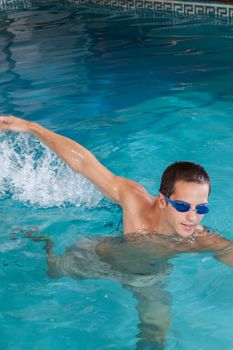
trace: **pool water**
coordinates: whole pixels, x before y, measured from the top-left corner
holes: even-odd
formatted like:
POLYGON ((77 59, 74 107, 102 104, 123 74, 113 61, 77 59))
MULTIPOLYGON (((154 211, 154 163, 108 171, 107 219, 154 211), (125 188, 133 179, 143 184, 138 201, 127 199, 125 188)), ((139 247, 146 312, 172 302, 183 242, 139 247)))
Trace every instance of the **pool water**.
MULTIPOLYGON (((139 182, 155 195, 158 190, 161 173, 168 164, 177 160, 187 160, 202 163, 212 178, 211 210, 204 220, 205 224, 218 231, 228 239, 233 239, 233 218, 232 213, 233 191, 232 183, 233 167, 233 86, 233 26, 214 19, 204 20, 197 18, 165 18, 140 14, 128 14, 97 7, 71 6, 52 1, 44 3, 34 2, 27 9, 0 13, 0 114, 12 114, 38 122, 52 130, 76 140, 94 153, 98 159, 115 173, 139 182)), ((28 231, 36 231, 53 239, 55 252, 59 255, 81 238, 122 237, 122 214, 118 207, 107 200, 87 181, 67 168, 60 160, 32 136, 1 133, 0 138, 0 210, 1 216, 0 239, 0 270, 1 282, 0 293, 1 349, 100 349, 137 349, 139 334, 139 318, 136 298, 120 281, 101 278, 77 280, 68 276, 58 279, 50 279, 47 275, 46 251, 42 242, 37 243, 24 237, 28 231)), ((171 272, 164 280, 164 289, 170 296, 171 325, 164 349, 232 349, 232 302, 233 270, 214 259, 210 253, 198 254, 181 254, 168 261, 173 267, 171 272)))

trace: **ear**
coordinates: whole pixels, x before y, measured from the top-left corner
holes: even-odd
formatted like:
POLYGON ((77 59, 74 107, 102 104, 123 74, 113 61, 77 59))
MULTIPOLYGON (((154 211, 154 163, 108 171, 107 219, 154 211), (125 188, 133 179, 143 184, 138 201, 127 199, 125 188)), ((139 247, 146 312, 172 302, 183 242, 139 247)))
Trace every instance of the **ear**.
POLYGON ((158 197, 157 201, 158 199, 159 208, 162 209, 166 208, 167 204, 167 203, 163 195, 159 192, 158 197))

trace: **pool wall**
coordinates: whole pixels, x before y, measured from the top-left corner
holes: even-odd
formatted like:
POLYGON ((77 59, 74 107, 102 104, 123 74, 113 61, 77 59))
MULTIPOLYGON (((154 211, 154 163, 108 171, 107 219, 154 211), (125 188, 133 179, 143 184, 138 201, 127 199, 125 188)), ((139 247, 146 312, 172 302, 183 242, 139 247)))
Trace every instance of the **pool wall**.
MULTIPOLYGON (((191 1, 157 0, 67 0, 62 2, 63 4, 84 5, 100 6, 105 7, 128 11, 129 12, 144 12, 163 16, 186 17, 214 18, 232 22, 233 20, 233 3, 213 2, 206 2, 202 1, 196 2, 191 1)), ((33 1, 27 0, 0 0, 0 12, 29 8, 33 7, 33 1)))
MULTIPOLYGON (((179 17, 186 17, 215 18, 221 20, 233 22, 233 3, 215 2, 207 2, 201 1, 197 2, 189 1, 161 0, 68 0, 60 2, 63 4, 70 5, 86 5, 99 6, 131 12, 141 12, 150 13, 155 15, 179 17)), ((0 12, 15 10, 19 10, 33 7, 34 2, 30 0, 0 0, 0 12)))
MULTIPOLYGON (((190 17, 194 16, 207 17, 214 17, 222 19, 233 19, 233 4, 206 2, 180 1, 168 0, 164 1, 156 0, 135 0, 131 1, 127 0, 88 0, 87 3, 98 5, 102 5, 116 7, 124 9, 131 11, 140 11, 151 12, 163 15, 184 16, 190 17)), ((74 0, 74 3, 77 3, 77 0, 74 0)))

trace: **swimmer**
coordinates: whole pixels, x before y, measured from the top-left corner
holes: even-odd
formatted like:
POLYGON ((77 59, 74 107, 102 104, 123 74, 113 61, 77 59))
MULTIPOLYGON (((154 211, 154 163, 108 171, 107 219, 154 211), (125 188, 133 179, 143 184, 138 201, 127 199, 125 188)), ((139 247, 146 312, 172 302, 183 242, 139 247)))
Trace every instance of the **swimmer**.
MULTIPOLYGON (((30 122, 13 116, 0 116, 0 131, 25 132, 30 133, 39 139, 62 159, 71 169, 87 178, 108 198, 122 207, 125 240, 121 246, 105 240, 97 242, 94 250, 95 256, 99 256, 103 264, 109 264, 115 272, 115 277, 134 294, 138 301, 137 307, 141 322, 139 348, 163 348, 170 322, 170 315, 169 298, 163 289, 154 281, 155 287, 144 282, 151 279, 144 279, 143 285, 138 284, 138 279, 132 278, 132 271, 127 271, 128 279, 121 278, 119 271, 132 268, 135 260, 127 261, 127 255, 130 249, 136 252, 138 246, 147 244, 151 254, 162 260, 165 265, 168 259, 178 253, 187 252, 212 251, 215 258, 233 267, 233 259, 232 242, 216 234, 210 233, 207 228, 200 224, 203 217, 209 212, 208 199, 211 188, 209 176, 201 165, 190 162, 176 162, 167 167, 162 176, 160 188, 157 198, 147 192, 143 186, 131 180, 115 175, 96 159, 92 153, 81 145, 68 138, 53 132, 34 122, 30 122), (126 261, 125 266, 120 266, 122 261, 126 261)), ((51 242, 47 241, 48 262, 50 275, 56 277, 66 274, 79 278, 90 278, 91 274, 95 277, 93 269, 93 257, 88 255, 84 247, 79 247, 81 254, 76 254, 78 248, 67 249, 63 257, 59 257, 54 254, 51 242), (85 259, 89 259, 90 268, 88 273, 81 270, 80 266, 84 267, 89 264, 85 259), (84 258, 83 263, 77 261, 77 256, 84 258), (73 270, 76 263, 79 268, 79 272, 73 270)), ((150 262, 145 264, 150 267, 150 262)), ((106 271, 106 276, 110 276, 106 271)))

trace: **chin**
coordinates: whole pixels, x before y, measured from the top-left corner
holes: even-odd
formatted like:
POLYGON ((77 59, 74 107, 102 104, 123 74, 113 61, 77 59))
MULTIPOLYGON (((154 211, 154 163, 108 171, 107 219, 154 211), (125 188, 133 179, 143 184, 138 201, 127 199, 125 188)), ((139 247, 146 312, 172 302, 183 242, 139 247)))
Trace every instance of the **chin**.
POLYGON ((189 233, 179 232, 178 235, 184 238, 189 237, 193 234, 193 232, 189 233))
POLYGON ((185 227, 184 225, 180 225, 182 226, 178 231, 177 233, 181 236, 184 237, 188 237, 190 236, 195 232, 196 226, 189 227, 187 226, 185 227))

